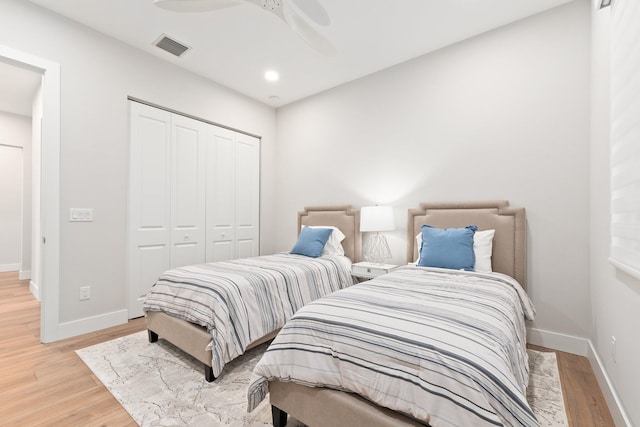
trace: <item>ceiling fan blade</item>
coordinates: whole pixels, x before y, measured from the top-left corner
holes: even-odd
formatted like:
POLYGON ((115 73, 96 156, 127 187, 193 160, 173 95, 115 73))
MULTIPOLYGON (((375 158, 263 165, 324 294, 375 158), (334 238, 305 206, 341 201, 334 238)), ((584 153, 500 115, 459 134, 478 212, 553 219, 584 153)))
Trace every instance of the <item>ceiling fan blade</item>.
POLYGON ((314 29, 295 12, 284 3, 282 5, 282 17, 286 23, 288 23, 292 30, 300 36, 304 41, 318 52, 327 56, 336 56, 337 52, 334 46, 324 37, 314 29))
POLYGON ((330 19, 328 14, 325 9, 322 5, 318 0, 295 0, 293 1, 300 10, 308 17, 316 23, 323 26, 328 26, 330 23, 330 19))
POLYGON ((287 23, 293 31, 297 34, 310 46, 320 53, 329 56, 335 56, 337 52, 333 45, 325 38, 314 29, 305 21, 289 6, 285 0, 243 0, 249 3, 256 5, 262 9, 273 13, 287 23))
POLYGON ((241 4, 241 0, 154 0, 155 5, 163 9, 176 12, 202 12, 216 10, 238 5, 241 4))

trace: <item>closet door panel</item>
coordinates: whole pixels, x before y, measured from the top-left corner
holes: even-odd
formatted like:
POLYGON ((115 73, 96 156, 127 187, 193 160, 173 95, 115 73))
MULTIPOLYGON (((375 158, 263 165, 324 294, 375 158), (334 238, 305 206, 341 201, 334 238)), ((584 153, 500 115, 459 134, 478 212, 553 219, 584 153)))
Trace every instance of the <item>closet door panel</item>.
POLYGON ((170 267, 170 135, 170 113, 131 101, 130 106, 130 164, 129 187, 129 250, 129 296, 128 300, 129 318, 142 316, 142 300, 159 275, 170 267))
POLYGON ((205 178, 205 153, 207 133, 207 125, 202 122, 174 114, 172 118, 172 134, 171 207, 172 238, 171 243, 171 267, 177 267, 192 264, 204 263, 205 259, 205 191, 206 187, 205 178))
POLYGON ((235 166, 234 162, 235 152, 235 133, 226 129, 212 126, 212 138, 207 150, 207 178, 206 215, 207 233, 206 238, 207 242, 206 257, 207 262, 223 261, 237 258, 234 245, 236 237, 235 232, 235 166))
POLYGON ((259 142, 257 138, 239 134, 236 143, 236 156, 235 160, 236 186, 236 255, 241 258, 259 255, 259 142))

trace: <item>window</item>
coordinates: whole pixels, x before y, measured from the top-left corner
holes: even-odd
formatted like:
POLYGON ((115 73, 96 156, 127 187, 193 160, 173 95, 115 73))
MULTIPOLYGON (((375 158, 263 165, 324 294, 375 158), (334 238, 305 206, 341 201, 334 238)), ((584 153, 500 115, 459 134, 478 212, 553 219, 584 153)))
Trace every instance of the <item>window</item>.
POLYGON ((611 245, 610 262, 630 275, 640 278, 640 50, 637 45, 640 35, 640 2, 633 0, 617 1, 611 9, 611 180, 611 245))

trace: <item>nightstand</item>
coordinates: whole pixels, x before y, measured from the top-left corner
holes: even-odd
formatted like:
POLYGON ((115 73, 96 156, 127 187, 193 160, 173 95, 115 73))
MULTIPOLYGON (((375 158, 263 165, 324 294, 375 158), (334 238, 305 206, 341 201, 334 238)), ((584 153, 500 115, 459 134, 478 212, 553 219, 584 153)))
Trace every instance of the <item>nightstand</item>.
POLYGON ((365 279, 371 279, 378 276, 386 274, 390 272, 398 267, 397 265, 387 264, 379 264, 368 262, 360 262, 352 264, 352 270, 351 274, 355 277, 365 279))

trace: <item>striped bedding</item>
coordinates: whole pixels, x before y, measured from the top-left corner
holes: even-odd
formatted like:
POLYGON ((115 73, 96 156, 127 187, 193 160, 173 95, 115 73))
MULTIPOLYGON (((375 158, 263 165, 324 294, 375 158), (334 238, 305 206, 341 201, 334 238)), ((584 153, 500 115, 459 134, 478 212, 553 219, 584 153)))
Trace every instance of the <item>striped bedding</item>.
POLYGON ((528 366, 524 320, 533 318, 535 310, 524 290, 513 278, 497 273, 479 273, 405 266, 390 273, 332 294, 306 306, 296 313, 280 332, 256 367, 248 391, 249 411, 253 410, 268 394, 268 380, 292 381, 306 386, 331 388, 356 393, 376 404, 409 415, 433 426, 537 426, 538 422, 527 402, 528 366))
POLYGON ((343 256, 327 256, 313 258, 285 253, 273 255, 181 267, 169 270, 162 274, 146 296, 143 307, 144 311, 159 311, 205 327, 211 332, 212 367, 214 376, 218 376, 225 364, 243 354, 249 344, 282 327, 285 323, 299 308, 320 297, 353 284, 354 280, 350 273, 351 261, 343 256))

